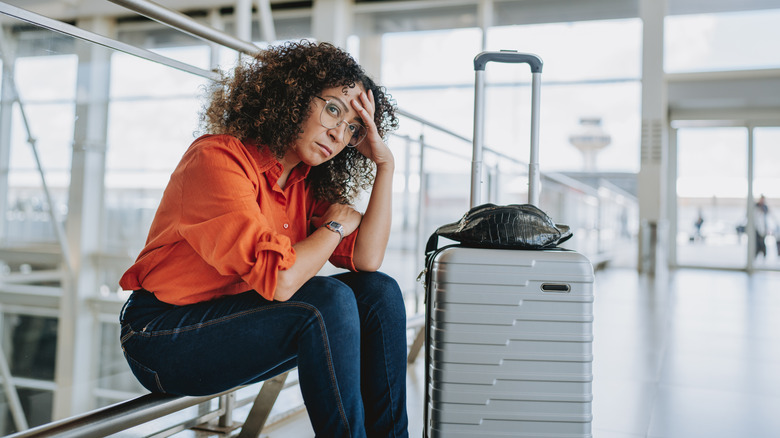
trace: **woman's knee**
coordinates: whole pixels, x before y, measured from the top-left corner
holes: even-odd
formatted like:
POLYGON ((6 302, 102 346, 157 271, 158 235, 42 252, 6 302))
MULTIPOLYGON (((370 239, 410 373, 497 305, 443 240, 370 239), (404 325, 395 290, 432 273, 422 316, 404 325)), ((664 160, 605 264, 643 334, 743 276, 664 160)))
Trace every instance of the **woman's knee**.
POLYGON ((380 272, 358 272, 336 277, 345 282, 353 290, 358 302, 368 306, 378 313, 382 314, 384 318, 402 321, 405 323, 406 315, 405 306, 402 292, 396 280, 388 275, 380 272))
POLYGON ((306 283, 291 297, 290 301, 297 301, 306 303, 311 306, 325 319, 337 318, 345 322, 350 322, 359 325, 359 320, 355 296, 351 289, 343 283, 330 277, 324 277, 318 276, 312 278, 306 283))
POLYGON ((369 284, 373 285, 376 290, 397 292, 400 296, 401 292, 400 286, 394 278, 382 272, 376 271, 378 272, 362 272, 357 274, 363 276, 364 276, 369 284))

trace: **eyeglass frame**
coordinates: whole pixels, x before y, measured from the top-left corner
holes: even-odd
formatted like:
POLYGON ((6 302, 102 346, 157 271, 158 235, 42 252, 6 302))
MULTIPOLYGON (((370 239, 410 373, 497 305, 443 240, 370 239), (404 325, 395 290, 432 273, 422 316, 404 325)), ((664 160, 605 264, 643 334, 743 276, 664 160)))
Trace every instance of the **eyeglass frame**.
MULTIPOLYGON (((320 123, 324 128, 329 129, 335 129, 342 125, 340 124, 346 123, 348 128, 352 126, 356 126, 363 129, 365 133, 355 145, 350 144, 349 140, 345 142, 342 134, 342 142, 344 142, 345 146, 353 148, 357 146, 366 138, 368 129, 361 124, 348 122, 343 116, 340 121, 334 126, 327 126, 323 121, 323 117, 328 104, 337 99, 326 99, 318 95, 314 95, 315 98, 322 100, 325 104, 320 111, 320 123)), ((340 105, 336 105, 342 108, 344 108, 340 105)), ((350 138, 351 141, 351 135, 350 138)))

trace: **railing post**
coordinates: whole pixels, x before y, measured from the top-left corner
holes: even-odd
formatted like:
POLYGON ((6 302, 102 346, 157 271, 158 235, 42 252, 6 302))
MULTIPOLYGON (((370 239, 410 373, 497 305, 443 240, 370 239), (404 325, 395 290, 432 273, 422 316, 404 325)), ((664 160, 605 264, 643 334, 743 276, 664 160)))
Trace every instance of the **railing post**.
MULTIPOLYGON (((419 139, 419 148, 420 152, 419 159, 419 175, 417 213, 418 218, 417 227, 415 238, 415 266, 420 269, 424 269, 421 262, 421 256, 424 251, 423 247, 425 239, 425 220, 427 188, 427 176, 425 170, 425 143, 424 134, 420 134, 419 139)), ((419 297, 420 287, 417 283, 414 288, 415 292, 415 313, 419 313, 420 302, 419 297)))
POLYGON ((262 430, 270 415, 272 409, 280 393, 284 388, 289 371, 285 372, 263 382, 262 386, 239 434, 237 438, 258 438, 262 430))
POLYGON ((233 428, 234 423, 233 422, 232 414, 235 407, 235 391, 234 391, 219 397, 219 402, 220 410, 224 410, 224 412, 218 419, 218 426, 221 428, 229 429, 233 428))
MULTIPOLYGON (((408 231, 409 225, 410 207, 409 203, 410 193, 410 185, 411 171, 410 167, 411 163, 411 138, 407 136, 405 140, 404 171, 404 176, 403 217, 402 228, 404 232, 408 231)), ((406 248, 406 241, 404 241, 404 248, 406 248)))
POLYGON ((0 376, 2 376, 3 382, 3 386, 8 405, 17 430, 24 430, 29 428, 25 415, 24 410, 19 398, 16 386, 15 386, 5 354, 2 348, 0 348, 0 376))

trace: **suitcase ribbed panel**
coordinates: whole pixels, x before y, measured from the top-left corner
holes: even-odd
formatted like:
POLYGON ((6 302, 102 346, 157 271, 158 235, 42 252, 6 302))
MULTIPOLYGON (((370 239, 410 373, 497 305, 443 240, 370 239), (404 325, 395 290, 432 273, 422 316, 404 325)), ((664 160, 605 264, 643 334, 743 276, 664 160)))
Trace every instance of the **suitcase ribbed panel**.
POLYGON ((457 248, 441 250, 433 264, 430 297, 433 303, 428 344, 430 383, 427 389, 429 396, 429 429, 431 437, 528 437, 532 436, 577 438, 591 437, 592 365, 592 332, 593 272, 591 263, 579 253, 563 250, 533 251, 457 248))

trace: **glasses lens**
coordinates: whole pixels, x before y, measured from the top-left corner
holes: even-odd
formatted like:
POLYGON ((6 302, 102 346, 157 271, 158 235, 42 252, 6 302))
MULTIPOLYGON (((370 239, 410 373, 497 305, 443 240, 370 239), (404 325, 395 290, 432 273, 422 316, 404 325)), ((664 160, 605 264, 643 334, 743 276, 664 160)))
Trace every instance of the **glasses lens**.
POLYGON ((330 129, 336 128, 341 122, 341 118, 342 112, 340 108, 336 105, 330 102, 326 102, 321 112, 320 119, 322 125, 327 128, 330 129))
POLYGON ((358 145, 367 135, 367 130, 364 126, 357 124, 351 124, 350 127, 351 136, 347 142, 347 146, 354 147, 358 145))

